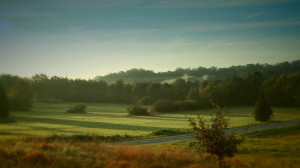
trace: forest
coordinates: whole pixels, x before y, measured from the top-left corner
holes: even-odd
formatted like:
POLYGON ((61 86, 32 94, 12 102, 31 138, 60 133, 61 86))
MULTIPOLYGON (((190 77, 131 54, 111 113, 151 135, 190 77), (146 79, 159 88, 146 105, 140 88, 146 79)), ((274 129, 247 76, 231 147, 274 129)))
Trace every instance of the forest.
MULTIPOLYGON (((28 91, 26 94, 33 100, 37 102, 48 101, 68 101, 81 102, 104 103, 120 103, 143 104, 149 105, 158 100, 167 100, 173 102, 192 101, 199 108, 211 107, 212 102, 225 105, 254 105, 260 90, 263 91, 268 102, 273 106, 300 106, 300 61, 293 62, 286 62, 273 65, 254 65, 236 66, 228 68, 210 68, 177 70, 173 72, 157 73, 152 73, 149 71, 144 71, 148 76, 155 75, 159 76, 166 75, 181 75, 185 73, 189 75, 203 75, 218 76, 218 78, 211 78, 204 81, 191 81, 178 78, 172 84, 164 83, 158 83, 150 81, 136 82, 126 82, 122 79, 118 79, 110 84, 104 81, 100 80, 69 79, 65 77, 59 77, 55 76, 49 77, 44 74, 37 74, 29 78, 23 78, 6 74, 0 75, 0 82, 8 95, 12 95, 20 87, 25 87, 28 91), (20 86, 20 79, 25 86, 20 86)), ((142 70, 131 70, 124 73, 130 76, 146 76, 142 70)))
POLYGON ((139 69, 136 68, 125 71, 121 71, 116 73, 111 73, 104 76, 98 76, 94 78, 97 80, 101 80, 106 82, 110 84, 114 82, 119 79, 121 79, 125 82, 133 83, 138 82, 151 81, 155 83, 160 83, 166 81, 164 80, 181 78, 183 75, 187 75, 193 77, 197 80, 207 75, 208 80, 223 80, 229 77, 236 76, 242 77, 246 77, 248 72, 254 72, 259 71, 265 79, 282 74, 286 74, 291 72, 295 72, 299 71, 300 65, 300 61, 298 60, 296 61, 288 62, 284 62, 278 63, 274 65, 268 64, 252 64, 233 66, 226 68, 219 68, 215 67, 205 68, 207 67, 189 68, 184 69, 182 68, 178 68, 174 71, 160 72, 155 73, 155 72, 151 70, 139 69))

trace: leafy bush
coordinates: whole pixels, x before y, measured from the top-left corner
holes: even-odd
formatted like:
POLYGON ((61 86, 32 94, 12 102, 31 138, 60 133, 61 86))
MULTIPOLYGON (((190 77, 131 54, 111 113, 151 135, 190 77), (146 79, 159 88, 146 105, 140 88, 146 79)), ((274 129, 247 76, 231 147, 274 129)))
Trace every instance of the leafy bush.
POLYGON ((138 98, 137 104, 145 105, 149 105, 153 104, 154 101, 153 98, 152 98, 149 96, 145 96, 143 97, 139 99, 138 98))
POLYGON ((69 113, 86 113, 86 105, 81 103, 76 103, 78 104, 75 104, 70 107, 71 108, 66 111, 69 113))
POLYGON ((187 100, 185 101, 184 102, 184 106, 185 110, 195 110, 200 108, 201 107, 199 102, 195 100, 187 100))
POLYGON ((155 135, 162 135, 169 136, 178 135, 190 133, 188 130, 172 129, 159 129, 161 130, 153 131, 152 134, 155 135))
POLYGON ((162 100, 157 100, 153 105, 152 109, 153 111, 162 112, 170 112, 174 111, 174 104, 171 100, 167 99, 160 99, 162 100))
POLYGON ((149 115, 147 108, 145 108, 141 106, 138 105, 134 105, 129 107, 128 106, 127 110, 130 115, 149 115))
POLYGON ((237 147, 243 140, 243 138, 236 137, 233 132, 226 134, 224 130, 228 128, 230 119, 227 115, 228 113, 227 111, 223 112, 218 105, 214 110, 214 114, 211 118, 209 123, 199 114, 197 115, 197 119, 191 118, 189 120, 191 128, 192 127, 194 135, 194 144, 196 148, 201 152, 206 152, 210 154, 210 155, 214 155, 218 157, 219 163, 219 167, 222 167, 222 161, 225 156, 232 157, 237 151, 237 147))

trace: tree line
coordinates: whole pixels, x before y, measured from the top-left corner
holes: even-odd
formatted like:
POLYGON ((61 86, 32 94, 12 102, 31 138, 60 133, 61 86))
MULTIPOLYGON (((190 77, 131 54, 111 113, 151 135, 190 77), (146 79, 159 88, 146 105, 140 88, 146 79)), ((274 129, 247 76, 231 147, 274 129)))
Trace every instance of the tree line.
POLYGON ((127 83, 119 79, 110 85, 103 81, 75 79, 76 80, 55 76, 49 77, 44 74, 37 74, 29 78, 22 78, 5 74, 0 75, 0 82, 9 97, 13 97, 18 94, 26 94, 34 100, 41 101, 52 99, 60 99, 66 101, 104 103, 122 103, 145 104, 152 104, 157 100, 162 99, 166 99, 174 102, 178 101, 193 100, 198 102, 201 107, 211 107, 211 102, 229 105, 253 105, 257 99, 257 96, 260 90, 264 91, 266 100, 273 106, 300 106, 300 73, 294 73, 284 74, 265 79, 260 72, 250 72, 244 77, 237 76, 229 77, 223 80, 213 80, 201 82, 197 81, 186 81, 182 79, 177 79, 173 84, 147 82, 131 83, 127 83), (24 91, 26 87, 28 91, 24 91))
POLYGON ((248 72, 252 72, 259 71, 265 79, 282 74, 286 74, 299 71, 300 67, 300 60, 289 62, 283 62, 272 65, 268 64, 252 64, 233 66, 226 68, 219 68, 215 67, 205 68, 207 67, 189 68, 184 69, 182 68, 178 68, 174 71, 160 72, 155 73, 155 72, 151 70, 139 69, 136 68, 125 71, 121 71, 116 73, 111 73, 107 75, 103 76, 98 76, 94 79, 105 81, 110 84, 114 82, 119 79, 121 79, 125 82, 130 82, 132 83, 137 82, 150 81, 158 83, 170 79, 179 78, 185 75, 197 77, 201 77, 207 75, 210 79, 215 80, 222 80, 234 76, 242 77, 246 77, 248 72))

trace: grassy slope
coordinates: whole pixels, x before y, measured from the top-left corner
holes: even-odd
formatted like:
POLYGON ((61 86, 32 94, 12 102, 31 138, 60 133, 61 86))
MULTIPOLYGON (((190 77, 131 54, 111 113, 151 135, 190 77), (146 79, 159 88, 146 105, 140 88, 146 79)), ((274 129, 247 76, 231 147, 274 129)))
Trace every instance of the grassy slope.
MULTIPOLYGON (((123 135, 127 134, 136 136, 141 135, 145 135, 157 130, 166 129, 188 129, 189 127, 187 120, 191 113, 189 111, 163 114, 160 114, 152 116, 128 116, 126 109, 129 105, 119 104, 87 104, 87 114, 74 114, 66 113, 66 111, 72 103, 54 103, 52 104, 40 103, 38 104, 34 104, 31 111, 15 111, 11 112, 10 118, 18 122, 15 123, 0 124, 0 134, 2 138, 30 136, 47 136, 53 134, 73 135, 76 134, 84 134, 115 135, 123 135)), ((232 127, 251 124, 257 124, 252 118, 253 107, 232 107, 228 109, 232 117, 231 122, 232 127)), ((275 120, 286 120, 300 118, 300 108, 273 108, 275 115, 275 120)), ((211 109, 196 111, 209 118, 212 111, 211 109)))

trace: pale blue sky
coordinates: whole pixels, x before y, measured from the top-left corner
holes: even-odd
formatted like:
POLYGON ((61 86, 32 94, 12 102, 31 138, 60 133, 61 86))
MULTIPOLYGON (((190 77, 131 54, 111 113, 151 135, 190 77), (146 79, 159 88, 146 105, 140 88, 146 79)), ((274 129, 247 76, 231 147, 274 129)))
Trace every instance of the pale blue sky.
POLYGON ((0 73, 8 73, 23 76, 31 76, 37 73, 44 73, 48 75, 67 76, 73 78, 93 78, 98 75, 104 75, 108 73, 135 68, 142 68, 157 71, 173 70, 178 67, 185 68, 193 68, 201 66, 208 67, 212 66, 223 67, 228 67, 232 65, 244 65, 250 63, 275 63, 285 61, 300 60, 300 1, 292 0, 200 0, 50 0, 0 0, 0 73))

